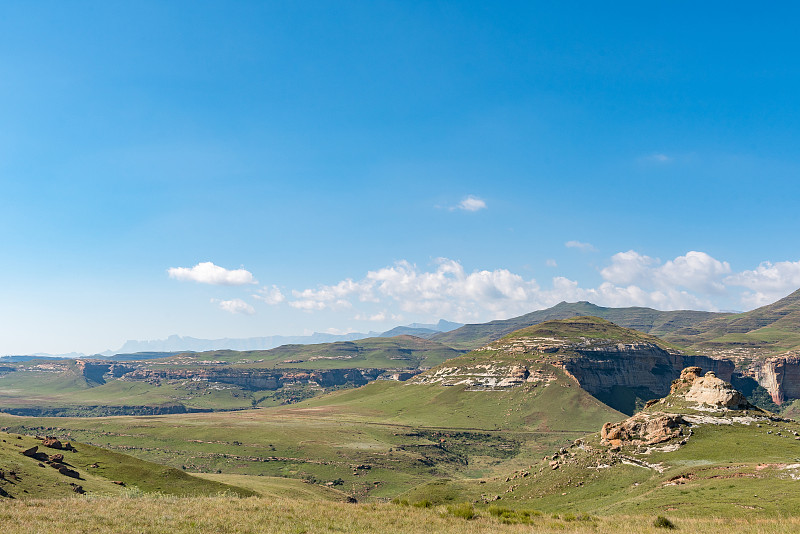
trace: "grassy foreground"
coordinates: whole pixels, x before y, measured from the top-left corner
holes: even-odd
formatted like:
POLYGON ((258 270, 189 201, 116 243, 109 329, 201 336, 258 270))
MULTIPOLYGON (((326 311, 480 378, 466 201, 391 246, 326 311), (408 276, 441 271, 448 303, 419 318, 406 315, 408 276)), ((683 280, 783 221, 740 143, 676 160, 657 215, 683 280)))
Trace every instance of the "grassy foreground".
MULTIPOLYGON (((611 516, 580 520, 566 515, 559 517, 544 515, 535 517, 530 524, 504 524, 502 519, 484 510, 470 520, 455 515, 445 507, 425 508, 401 507, 389 504, 353 504, 282 499, 214 497, 180 498, 176 497, 98 498, 76 498, 40 501, 0 502, 0 521, 6 534, 19 533, 58 532, 62 533, 131 532, 175 534, 200 532, 241 533, 319 533, 323 532, 428 534, 432 532, 445 533, 593 532, 598 533, 625 531, 630 534, 667 532, 666 528, 656 528, 653 516, 611 516)), ((745 519, 691 518, 670 517, 671 521, 683 532, 725 533, 738 532, 770 534, 800 530, 800 518, 745 519)))

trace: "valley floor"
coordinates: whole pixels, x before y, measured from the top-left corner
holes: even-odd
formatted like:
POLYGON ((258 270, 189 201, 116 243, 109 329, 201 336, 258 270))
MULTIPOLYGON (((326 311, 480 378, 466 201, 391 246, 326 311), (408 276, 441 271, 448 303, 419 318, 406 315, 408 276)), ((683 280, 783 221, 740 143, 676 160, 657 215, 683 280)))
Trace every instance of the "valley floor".
MULTIPOLYGON (((4 534, 43 532, 84 533, 133 532, 175 534, 199 532, 285 534, 345 532, 352 533, 466 534, 496 532, 500 533, 541 532, 575 533, 579 532, 643 534, 669 531, 654 526, 655 516, 639 516, 575 517, 568 514, 557 516, 544 515, 532 517, 530 524, 503 524, 503 519, 479 509, 477 517, 468 520, 457 515, 458 511, 446 507, 418 508, 375 503, 354 504, 286 499, 214 497, 196 498, 137 496, 105 498, 78 497, 58 500, 0 501, 0 519, 4 534)), ((800 518, 746 519, 669 517, 681 532, 726 533, 741 532, 769 534, 800 531, 800 518)))

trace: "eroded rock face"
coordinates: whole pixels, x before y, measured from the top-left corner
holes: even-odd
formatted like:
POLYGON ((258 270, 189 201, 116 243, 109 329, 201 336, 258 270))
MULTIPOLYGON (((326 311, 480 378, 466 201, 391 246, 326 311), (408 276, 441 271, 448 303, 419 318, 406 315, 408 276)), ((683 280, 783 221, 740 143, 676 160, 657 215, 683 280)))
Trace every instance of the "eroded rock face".
POLYGON ((768 391, 773 401, 779 405, 787 400, 800 398, 800 356, 791 354, 774 357, 753 364, 752 371, 757 382, 768 391))
POLYGON ((684 396, 687 401, 694 402, 700 405, 708 406, 716 408, 743 409, 747 408, 749 404, 741 393, 728 383, 716 377, 715 373, 708 371, 704 377, 695 378, 691 386, 684 396))
POLYGON ((414 378, 409 382, 419 384, 439 384, 445 386, 453 386, 464 385, 473 390, 491 389, 489 390, 506 389, 527 384, 548 384, 556 379, 555 374, 537 369, 530 369, 524 365, 509 365, 493 362, 482 364, 468 365, 457 367, 442 367, 433 372, 424 373, 414 378))
POLYGON ((622 422, 616 423, 607 422, 601 429, 601 444, 619 447, 626 445, 652 445, 664 442, 683 435, 682 427, 686 422, 681 415, 660 413, 652 414, 641 413, 622 422))
POLYGON ((314 370, 307 371, 291 370, 274 370, 221 368, 217 369, 138 369, 125 375, 126 379, 133 380, 198 380, 230 384, 253 390, 276 390, 287 384, 298 384, 313 381, 324 387, 336 386, 351 383, 357 386, 365 384, 383 374, 387 370, 366 368, 314 370))
POLYGON ((699 378, 702 374, 702 369, 696 365, 691 367, 688 367, 682 370, 679 378, 673 381, 670 390, 670 395, 685 389, 689 389, 693 384, 695 379, 699 378))
POLYGON ((582 357, 565 361, 565 367, 576 379, 582 388, 595 395, 609 391, 614 386, 623 386, 633 388, 648 388, 656 397, 663 397, 670 393, 672 381, 679 377, 682 370, 688 367, 711 369, 719 376, 729 380, 735 368, 734 363, 729 360, 717 360, 703 356, 690 356, 671 351, 667 351, 655 345, 647 343, 614 345, 593 350, 579 351, 582 357))

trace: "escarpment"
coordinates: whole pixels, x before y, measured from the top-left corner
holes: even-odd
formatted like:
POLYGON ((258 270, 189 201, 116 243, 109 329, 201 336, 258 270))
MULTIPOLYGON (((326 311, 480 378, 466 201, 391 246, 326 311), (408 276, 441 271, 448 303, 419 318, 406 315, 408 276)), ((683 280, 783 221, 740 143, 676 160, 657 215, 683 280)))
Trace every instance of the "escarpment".
POLYGON ((533 384, 549 385, 560 372, 570 377, 582 388, 610 406, 625 413, 632 413, 646 401, 669 394, 672 381, 678 378, 684 368, 695 366, 709 369, 724 380, 730 380, 735 368, 733 361, 685 354, 671 348, 653 336, 620 327, 602 319, 591 317, 579 317, 549 322, 520 330, 467 355, 449 361, 413 379, 412 383, 440 384, 446 386, 465 386, 467 390, 504 389, 533 384))
POLYGON ((729 360, 717 360, 704 356, 689 356, 673 350, 666 350, 653 343, 635 343, 631 344, 604 344, 586 348, 578 347, 573 350, 581 357, 565 360, 563 366, 573 375, 583 388, 593 394, 609 393, 614 387, 637 388, 650 391, 652 398, 664 396, 669 393, 671 381, 677 378, 685 367, 697 366, 712 370, 718 376, 729 381, 735 368, 734 363, 729 360))
POLYGON ((757 361, 750 365, 750 369, 756 381, 767 390, 774 402, 779 405, 788 400, 800 398, 800 355, 792 352, 785 355, 768 358, 762 361, 757 361))
POLYGON ((157 369, 141 368, 124 375, 124 379, 135 380, 199 380, 229 384, 252 390, 276 390, 287 384, 301 384, 313 382, 323 387, 329 387, 348 384, 363 385, 385 373, 386 369, 360 369, 296 370, 239 369, 229 368, 203 369, 157 369))

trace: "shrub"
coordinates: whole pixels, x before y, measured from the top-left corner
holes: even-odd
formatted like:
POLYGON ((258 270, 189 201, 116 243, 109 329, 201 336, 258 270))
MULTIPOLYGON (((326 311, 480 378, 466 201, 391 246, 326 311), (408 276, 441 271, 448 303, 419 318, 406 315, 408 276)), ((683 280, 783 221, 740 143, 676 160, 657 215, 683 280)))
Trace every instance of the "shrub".
POLYGON ((473 503, 465 502, 460 504, 448 505, 447 508, 448 513, 456 517, 460 517, 469 520, 475 518, 477 515, 472 504, 473 503))
POLYGON ((508 508, 493 505, 488 508, 488 512, 493 516, 498 517, 509 516, 513 514, 512 510, 508 508))
POLYGON ((420 508, 429 508, 433 506, 432 502, 426 499, 424 499, 413 503, 414 508, 415 507, 420 508))
POLYGON ((658 528, 675 529, 677 528, 675 524, 667 518, 663 516, 658 516, 654 521, 653 525, 658 528))

